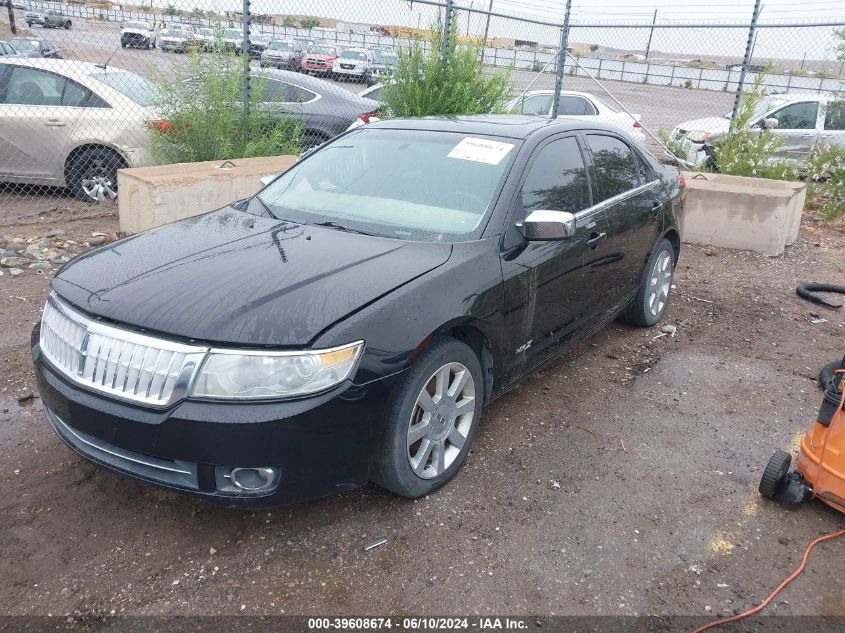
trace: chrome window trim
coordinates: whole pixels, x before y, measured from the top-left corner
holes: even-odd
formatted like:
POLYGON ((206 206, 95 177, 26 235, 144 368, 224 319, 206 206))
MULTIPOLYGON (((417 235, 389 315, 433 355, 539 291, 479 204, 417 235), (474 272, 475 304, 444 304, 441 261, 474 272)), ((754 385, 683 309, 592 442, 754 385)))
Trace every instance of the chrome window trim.
POLYGON ((583 220, 598 212, 606 209, 635 196, 655 188, 660 185, 660 180, 656 179, 652 181, 639 186, 635 188, 621 193, 602 201, 574 214, 576 221, 583 220))

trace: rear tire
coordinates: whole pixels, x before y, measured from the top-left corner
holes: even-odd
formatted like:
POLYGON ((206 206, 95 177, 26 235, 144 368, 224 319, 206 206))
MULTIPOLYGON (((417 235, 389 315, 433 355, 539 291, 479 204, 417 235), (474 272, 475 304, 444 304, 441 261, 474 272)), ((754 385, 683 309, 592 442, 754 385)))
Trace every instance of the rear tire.
POLYGON ((70 29, 72 25, 71 20, 70 22, 69 20, 65 22, 63 26, 65 30, 69 30, 70 29))
POLYGON ((112 150, 101 147, 83 150, 74 156, 69 163, 66 170, 66 179, 68 188, 81 200, 92 203, 96 203, 116 198, 117 192, 117 170, 125 166, 123 159, 112 150))
POLYGON ((478 429, 484 393, 481 366, 474 352, 465 344, 449 337, 439 337, 422 353, 412 367, 406 371, 390 398, 386 411, 386 421, 373 464, 372 478, 375 483, 400 496, 416 498, 429 494, 441 487, 455 475, 466 459, 478 429))
POLYGON ((647 263, 635 297, 620 317, 622 321, 629 324, 647 327, 655 325, 661 318, 667 305, 670 294, 675 264, 675 251, 670 241, 664 237, 658 242, 647 263))
POLYGON ((771 457, 765 469, 759 485, 759 491, 764 498, 769 499, 773 499, 784 481, 789 471, 792 457, 788 452, 778 449, 771 457))

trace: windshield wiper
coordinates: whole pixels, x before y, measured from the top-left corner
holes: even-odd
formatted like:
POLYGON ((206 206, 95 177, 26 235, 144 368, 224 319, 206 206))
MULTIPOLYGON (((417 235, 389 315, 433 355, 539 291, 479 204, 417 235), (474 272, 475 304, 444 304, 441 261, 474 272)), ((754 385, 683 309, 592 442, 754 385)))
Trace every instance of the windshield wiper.
POLYGON ((321 222, 309 223, 314 226, 319 226, 338 230, 351 233, 354 233, 371 236, 374 234, 359 230, 347 227, 334 221, 325 221, 321 222))

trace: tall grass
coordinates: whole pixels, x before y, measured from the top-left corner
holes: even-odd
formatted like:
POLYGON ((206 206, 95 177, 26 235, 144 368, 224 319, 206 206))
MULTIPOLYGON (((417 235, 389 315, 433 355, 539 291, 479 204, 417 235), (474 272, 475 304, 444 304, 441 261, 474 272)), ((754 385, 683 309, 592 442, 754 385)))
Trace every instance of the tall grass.
POLYGON ((191 53, 190 80, 173 82, 171 78, 160 81, 157 107, 166 125, 151 129, 151 144, 155 158, 161 163, 188 162, 219 160, 298 153, 300 145, 301 127, 298 121, 280 113, 274 102, 282 98, 266 99, 270 85, 266 79, 254 76, 251 81, 251 95, 245 115, 243 102, 244 70, 243 58, 224 50, 219 45, 213 53, 203 55, 191 53))

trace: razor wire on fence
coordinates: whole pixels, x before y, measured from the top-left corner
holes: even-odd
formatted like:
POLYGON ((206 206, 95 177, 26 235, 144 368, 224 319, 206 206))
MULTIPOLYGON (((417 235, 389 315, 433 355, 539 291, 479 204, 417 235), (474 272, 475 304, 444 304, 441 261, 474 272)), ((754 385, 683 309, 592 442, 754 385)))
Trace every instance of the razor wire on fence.
POLYGON ((793 107, 781 117, 804 145, 822 139, 845 145, 837 96, 845 90, 844 21, 809 15, 801 22, 766 20, 758 1, 747 0, 744 19, 700 22, 691 9, 689 20, 613 21, 586 20, 591 5, 581 0, 526 4, 545 8, 534 16, 493 9, 493 3, 464 0, 386 0, 380 3, 317 0, 139 0, 138 4, 98 1, 61 3, 27 0, 1 0, 0 23, 0 209, 26 208, 36 215, 50 197, 107 204, 116 197, 119 168, 291 153, 322 143, 377 116, 391 114, 384 102, 401 54, 454 56, 471 49, 487 74, 507 77, 507 90, 489 110, 528 115, 593 117, 614 124, 655 150, 684 136, 720 133, 730 125, 741 94, 753 85, 793 107), (810 95, 795 106, 791 96, 810 95))

